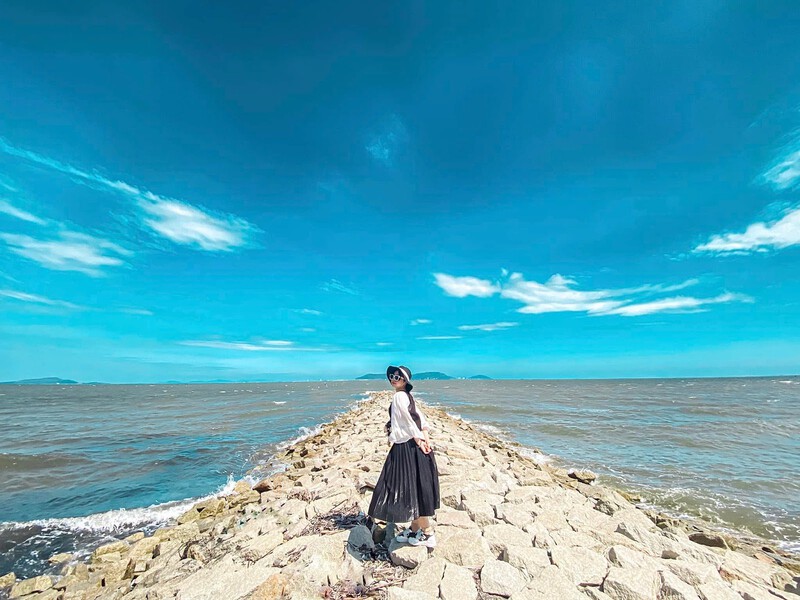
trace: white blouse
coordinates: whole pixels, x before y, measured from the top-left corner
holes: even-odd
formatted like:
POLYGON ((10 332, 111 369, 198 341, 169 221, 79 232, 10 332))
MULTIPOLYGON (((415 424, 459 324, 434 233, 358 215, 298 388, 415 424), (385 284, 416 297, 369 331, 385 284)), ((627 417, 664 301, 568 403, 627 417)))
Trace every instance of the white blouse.
MULTIPOLYGON (((394 443, 401 443, 406 442, 413 438, 424 438, 424 433, 418 428, 411 415, 409 410, 410 402, 408 395, 404 392, 396 392, 393 397, 392 401, 391 424, 391 432, 389 438, 389 442, 394 443)), ((418 404, 416 404, 417 412, 420 418, 422 430, 430 430, 427 420, 424 415, 420 410, 418 404)))

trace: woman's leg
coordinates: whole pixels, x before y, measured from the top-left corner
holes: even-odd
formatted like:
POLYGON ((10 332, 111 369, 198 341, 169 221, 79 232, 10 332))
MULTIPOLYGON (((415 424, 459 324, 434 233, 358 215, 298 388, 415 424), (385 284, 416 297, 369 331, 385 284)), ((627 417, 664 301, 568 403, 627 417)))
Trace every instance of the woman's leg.
POLYGON ((410 527, 412 531, 416 531, 421 528, 423 529, 423 532, 430 533, 430 522, 428 516, 421 516, 416 519, 411 523, 410 527))

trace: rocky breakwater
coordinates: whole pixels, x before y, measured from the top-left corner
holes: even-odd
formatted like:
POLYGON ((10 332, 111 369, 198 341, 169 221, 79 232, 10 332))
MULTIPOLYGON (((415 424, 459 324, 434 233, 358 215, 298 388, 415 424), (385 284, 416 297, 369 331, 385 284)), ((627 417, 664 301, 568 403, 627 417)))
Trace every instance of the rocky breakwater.
POLYGON ((232 494, 198 503, 174 524, 146 537, 140 534, 96 549, 87 563, 68 555, 53 556, 52 561, 63 564, 61 575, 15 581, 13 573, 0 578, 0 585, 10 597, 31 600, 147 599, 230 600, 385 598, 392 600, 465 600, 486 599, 537 600, 756 600, 797 599, 798 565, 790 556, 712 532, 701 527, 639 510, 619 492, 590 484, 592 473, 572 473, 538 464, 520 453, 518 445, 501 441, 432 407, 425 407, 440 470, 442 506, 434 519, 438 544, 433 550, 394 542, 395 524, 373 523, 364 515, 388 449, 383 430, 389 396, 381 392, 322 428, 319 433, 287 448, 277 457, 287 468, 253 486, 241 480, 232 494))

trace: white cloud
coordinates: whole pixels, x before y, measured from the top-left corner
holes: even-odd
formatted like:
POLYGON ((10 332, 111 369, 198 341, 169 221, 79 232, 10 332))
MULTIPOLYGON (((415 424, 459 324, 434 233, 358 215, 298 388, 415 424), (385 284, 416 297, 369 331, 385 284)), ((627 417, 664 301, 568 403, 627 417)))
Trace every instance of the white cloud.
POLYGON ((304 328, 300 328, 300 331, 309 333, 314 332, 316 332, 316 329, 308 327, 302 327, 304 328))
POLYGON ((270 340, 259 342, 255 342, 208 340, 190 340, 179 342, 181 345, 197 347, 254 352, 301 352, 324 351, 325 349, 321 348, 303 347, 295 346, 293 342, 281 340, 270 340))
POLYGON ((331 280, 321 285, 321 289, 324 291, 336 291, 352 295, 359 295, 359 292, 353 288, 348 286, 341 282, 335 279, 331 279, 331 280))
POLYGON ((294 309, 296 313, 297 312, 301 314, 306 314, 310 315, 319 316, 323 314, 321 311, 307 308, 302 308, 304 309, 294 309))
POLYGON ((462 325, 457 328, 460 330, 469 331, 474 330, 478 330, 490 332, 511 328, 520 325, 516 322, 499 322, 491 324, 471 325, 462 325))
POLYGON ((489 297, 500 291, 498 286, 489 281, 468 276, 464 277, 456 277, 441 273, 434 273, 435 283, 441 288, 450 296, 459 297, 475 296, 480 297, 489 297))
MULTIPOLYGON (((632 288, 588 290, 579 290, 575 279, 556 274, 544 283, 526 280, 521 273, 512 273, 497 283, 470 277, 457 277, 436 273, 437 284, 451 296, 462 297, 470 296, 487 297, 495 295, 524 304, 516 311, 525 314, 540 314, 558 312, 579 312, 591 315, 616 315, 635 316, 657 312, 685 312, 691 308, 716 303, 738 301, 748 301, 744 295, 728 294, 706 299, 689 297, 671 298, 642 302, 646 297, 680 290, 699 284, 696 278, 672 285, 658 284, 648 284, 632 288)), ((499 324, 480 326, 460 326, 476 328, 494 327, 511 324, 503 322, 499 324)))
POLYGON ((740 294, 724 293, 712 298, 699 298, 679 296, 641 303, 622 306, 603 313, 625 316, 640 316, 663 312, 678 312, 682 313, 693 312, 703 312, 707 310, 706 305, 732 302, 736 301, 745 302, 753 302, 753 298, 740 294))
POLYGON ((152 316, 155 314, 151 311, 146 309, 132 308, 127 308, 122 308, 118 309, 118 313, 119 312, 132 315, 147 316, 152 316))
POLYGON ((34 223, 40 225, 45 225, 46 221, 28 212, 13 206, 8 202, 0 198, 0 213, 3 213, 24 221, 34 223))
POLYGON ((761 177, 764 182, 778 190, 782 190, 795 187, 800 181, 800 138, 794 140, 784 148, 780 156, 771 167, 766 170, 761 177))
POLYGON ((376 345, 382 347, 389 346, 393 345, 393 343, 387 342, 377 342, 376 345))
POLYGON ((76 310, 83 310, 84 307, 65 301, 57 300, 42 296, 9 289, 0 289, 0 297, 8 298, 24 302, 39 304, 56 307, 66 308, 76 310))
POLYGON ((207 251, 230 251, 246 245, 254 229, 248 222, 232 215, 224 215, 216 217, 198 208, 176 200, 160 198, 145 191, 146 198, 140 198, 138 204, 143 213, 142 222, 153 231, 177 244, 194 246, 207 251))
POLYGON ((126 263, 121 257, 131 256, 131 252, 107 240, 76 232, 61 231, 58 239, 43 240, 20 234, 0 234, 0 238, 7 244, 12 252, 36 262, 47 269, 66 271, 76 271, 95 277, 103 275, 106 267, 122 266, 126 263))
POLYGON ((447 340, 462 339, 462 336, 453 336, 444 335, 440 336, 424 336, 416 338, 419 340, 447 340))
POLYGON ((771 223, 759 222, 749 225, 743 233, 730 233, 712 236, 709 241, 696 247, 693 252, 708 252, 721 254, 759 252, 764 252, 770 249, 781 249, 800 244, 800 206, 786 211, 780 219, 771 223))
POLYGON ((18 191, 12 184, 8 179, 0 175, 0 187, 10 192, 15 193, 18 191))
POLYGON ((409 323, 413 326, 419 325, 430 324, 432 323, 432 321, 428 319, 414 319, 409 323))
POLYGON ((193 246, 206 251, 230 251, 248 244, 252 236, 258 231, 257 227, 234 215, 212 215, 209 211, 178 200, 158 195, 122 181, 110 179, 96 172, 88 172, 33 152, 18 148, 0 138, 0 151, 27 160, 73 177, 80 181, 93 184, 122 194, 134 201, 141 224, 153 232, 178 244, 193 246))

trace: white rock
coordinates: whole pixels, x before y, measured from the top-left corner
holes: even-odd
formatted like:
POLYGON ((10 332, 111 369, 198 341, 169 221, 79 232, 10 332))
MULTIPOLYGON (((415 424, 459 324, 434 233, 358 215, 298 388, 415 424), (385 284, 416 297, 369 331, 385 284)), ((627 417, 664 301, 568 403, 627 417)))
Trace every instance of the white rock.
POLYGON ((526 579, 520 571, 508 563, 498 560, 491 560, 486 562, 480 572, 481 588, 484 592, 507 597, 524 588, 526 584, 526 579))
POLYGON ((658 597, 659 600, 700 600, 693 587, 683 581, 670 571, 660 571, 661 582, 661 586, 658 597))
POLYGON ((450 537, 446 540, 437 543, 435 552, 437 556, 457 565, 469 568, 480 568, 488 560, 496 558, 486 540, 478 529, 465 530, 450 537))
POLYGON ((528 510, 524 508, 525 504, 513 504, 508 502, 504 502, 494 507, 496 518, 504 521, 509 524, 521 529, 527 525, 533 522, 534 518, 532 513, 528 510))
POLYGON ((699 585, 696 588, 698 594, 702 600, 742 600, 742 597, 726 584, 721 581, 713 581, 699 585))
POLYGON ((477 526, 466 511, 460 510, 452 510, 445 512, 437 512, 437 524, 441 526, 450 526, 462 528, 474 528, 477 526))
POLYGON ((423 592, 409 590, 399 587, 391 587, 387 589, 387 600, 435 600, 436 596, 429 595, 423 592))
POLYGON ((681 560, 668 560, 663 562, 668 568, 673 573, 683 581, 692 586, 697 586, 710 580, 718 578, 718 572, 712 565, 681 560))
POLYGON ((505 523, 488 525, 483 528, 483 536, 488 542, 493 552, 498 555, 510 546, 532 547, 532 540, 529 534, 522 530, 512 525, 505 523))
POLYGON ((439 597, 443 600, 476 600, 478 596, 477 587, 471 570, 451 563, 447 563, 445 569, 444 574, 439 587, 439 597))
POLYGON ((660 578, 657 573, 646 569, 624 569, 617 567, 611 567, 601 589, 614 600, 656 600, 660 582, 660 578))
POLYGON ((525 589, 511 596, 510 600, 586 600, 586 597, 558 567, 550 565, 529 583, 525 589))
POLYGON ((600 554, 587 548, 577 547, 561 547, 557 546, 551 549, 551 559, 553 564, 557 566, 571 578, 576 585, 601 586, 609 568, 606 558, 600 554))
POLYGON ((552 565, 547 551, 544 549, 529 547, 510 546, 502 553, 502 559, 521 571, 531 579, 539 576, 544 569, 552 565))
POLYGON ((439 595, 439 586, 445 570, 446 561, 440 557, 435 557, 421 563, 416 573, 407 579, 403 584, 403 588, 407 590, 418 591, 426 593, 435 597, 439 595))

